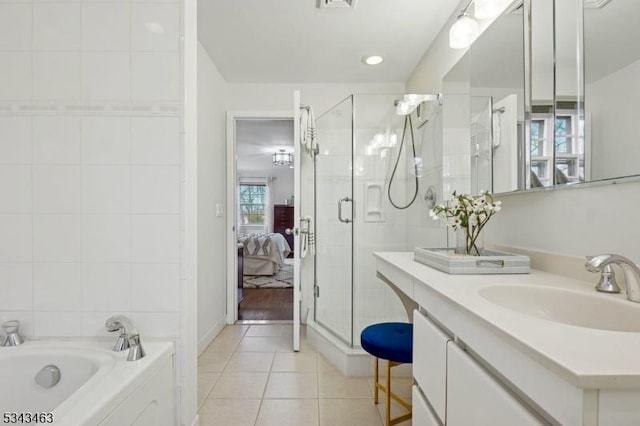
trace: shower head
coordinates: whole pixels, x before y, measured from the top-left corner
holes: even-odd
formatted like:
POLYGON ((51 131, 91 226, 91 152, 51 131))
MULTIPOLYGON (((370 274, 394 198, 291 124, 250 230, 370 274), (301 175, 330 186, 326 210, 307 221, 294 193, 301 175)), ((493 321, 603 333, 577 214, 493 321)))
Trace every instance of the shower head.
POLYGON ((396 99, 394 102, 394 106, 396 110, 396 114, 401 115, 407 115, 411 113, 421 104, 428 101, 438 101, 440 104, 442 100, 442 94, 438 93, 439 94, 406 94, 400 99, 396 99))

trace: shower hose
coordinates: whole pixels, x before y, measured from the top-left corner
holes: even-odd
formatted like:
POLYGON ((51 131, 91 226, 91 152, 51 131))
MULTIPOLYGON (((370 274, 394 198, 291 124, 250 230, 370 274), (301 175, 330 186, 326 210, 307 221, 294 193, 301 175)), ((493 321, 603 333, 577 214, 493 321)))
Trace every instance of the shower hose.
POLYGON ((418 177, 418 167, 415 159, 416 155, 415 142, 411 117, 410 115, 406 115, 403 130, 401 141, 396 160, 390 179, 387 193, 389 201, 395 209, 406 209, 412 205, 417 198, 419 182, 418 177), (391 188, 400 159, 406 135, 407 126, 409 127, 412 149, 415 179, 415 190, 412 199, 404 206, 397 205, 393 200, 391 194, 391 188))

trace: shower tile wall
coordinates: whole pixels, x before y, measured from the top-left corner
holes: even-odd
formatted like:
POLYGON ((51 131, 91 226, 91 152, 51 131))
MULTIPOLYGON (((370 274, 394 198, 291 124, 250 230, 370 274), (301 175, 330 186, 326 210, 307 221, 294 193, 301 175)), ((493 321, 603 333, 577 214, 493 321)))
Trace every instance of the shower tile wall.
POLYGON ((67 336, 104 336, 104 320, 113 313, 128 314, 143 336, 178 337, 180 320, 181 246, 180 24, 181 4, 177 1, 5 1, 0 2, 0 173, 0 319, 20 319, 24 335, 40 337, 67 336))

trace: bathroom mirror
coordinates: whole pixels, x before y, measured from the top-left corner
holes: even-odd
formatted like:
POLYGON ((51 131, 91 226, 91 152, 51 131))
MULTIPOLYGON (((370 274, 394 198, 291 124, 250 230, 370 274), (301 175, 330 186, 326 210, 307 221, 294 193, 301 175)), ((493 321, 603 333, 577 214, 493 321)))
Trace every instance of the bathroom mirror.
POLYGON ((527 0, 519 7, 514 3, 481 34, 460 60, 443 79, 444 190, 446 194, 454 190, 475 192, 490 184, 492 192, 498 193, 640 176, 640 131, 635 123, 640 112, 640 85, 637 81, 640 69, 640 27, 634 22, 640 11, 640 2, 632 0, 527 0), (490 150, 478 138, 482 120, 486 124, 488 110, 491 114, 490 150), (466 130, 461 127, 461 120, 468 120, 466 130), (466 148, 460 141, 467 137, 466 148))
POLYGON ((524 26, 522 8, 513 7, 508 9, 487 28, 443 79, 443 133, 444 139, 443 156, 444 193, 449 194, 454 190, 476 194, 484 190, 495 192, 513 191, 523 187, 524 105, 524 26))

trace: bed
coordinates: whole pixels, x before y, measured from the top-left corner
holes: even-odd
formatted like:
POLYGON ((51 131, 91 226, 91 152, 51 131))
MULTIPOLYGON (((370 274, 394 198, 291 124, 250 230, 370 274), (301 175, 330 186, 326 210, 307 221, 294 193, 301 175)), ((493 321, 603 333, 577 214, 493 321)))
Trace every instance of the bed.
POLYGON ((244 245, 243 256, 243 261, 244 275, 273 275, 278 272, 284 264, 284 260, 291 251, 291 248, 282 234, 276 233, 270 233, 266 234, 250 234, 238 237, 238 241, 244 245))

